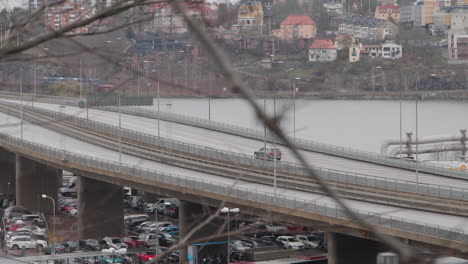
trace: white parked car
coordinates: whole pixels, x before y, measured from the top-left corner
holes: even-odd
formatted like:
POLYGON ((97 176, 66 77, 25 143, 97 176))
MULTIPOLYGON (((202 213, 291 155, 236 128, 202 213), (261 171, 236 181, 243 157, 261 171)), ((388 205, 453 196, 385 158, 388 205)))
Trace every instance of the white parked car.
POLYGON ((154 233, 156 229, 163 229, 161 228, 166 227, 172 225, 172 223, 168 222, 155 222, 157 223, 152 223, 151 225, 141 228, 141 231, 144 233, 154 233))
POLYGON ((305 248, 303 243, 298 241, 298 240, 291 236, 279 236, 277 239, 278 241, 282 243, 284 248, 297 250, 301 250, 305 248))
POLYGON ((123 248, 128 248, 128 246, 124 243, 123 243, 121 239, 117 237, 106 237, 102 239, 107 243, 107 244, 110 248, 114 248, 116 250, 123 248))
POLYGON ((296 235, 295 238, 299 241, 303 243, 306 248, 310 248, 314 249, 319 247, 320 245, 320 241, 317 237, 308 235, 296 235))
POLYGON ((23 247, 27 249, 35 249, 42 250, 47 246, 47 242, 43 240, 35 240, 27 236, 17 236, 19 237, 14 237, 10 240, 7 241, 7 247, 10 249, 17 250, 23 248, 23 247))

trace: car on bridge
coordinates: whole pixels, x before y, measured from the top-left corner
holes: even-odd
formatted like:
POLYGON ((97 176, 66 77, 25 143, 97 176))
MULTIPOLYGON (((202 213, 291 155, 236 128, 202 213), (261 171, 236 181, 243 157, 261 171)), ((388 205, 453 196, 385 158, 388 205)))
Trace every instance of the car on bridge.
POLYGON ((282 156, 282 153, 280 149, 278 148, 267 148, 263 147, 259 149, 260 150, 254 152, 255 159, 256 158, 260 158, 258 159, 265 158, 269 160, 273 160, 275 157, 277 160, 281 160, 282 156))

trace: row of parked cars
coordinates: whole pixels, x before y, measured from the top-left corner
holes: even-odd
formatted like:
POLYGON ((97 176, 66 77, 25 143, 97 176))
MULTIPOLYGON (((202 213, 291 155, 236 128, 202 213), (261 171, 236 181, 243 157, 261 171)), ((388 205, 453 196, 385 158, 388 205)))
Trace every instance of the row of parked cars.
POLYGON ((42 250, 47 247, 47 234, 46 223, 42 215, 22 206, 10 206, 4 210, 3 222, 5 223, 5 231, 3 235, 7 246, 10 249, 16 250, 24 248, 27 249, 33 249, 42 250))

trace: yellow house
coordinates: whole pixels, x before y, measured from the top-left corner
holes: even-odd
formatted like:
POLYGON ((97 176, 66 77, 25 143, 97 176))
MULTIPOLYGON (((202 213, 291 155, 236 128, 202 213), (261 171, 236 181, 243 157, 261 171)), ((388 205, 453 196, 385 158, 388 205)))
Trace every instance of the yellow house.
POLYGON ((252 26, 258 26, 263 25, 263 19, 264 17, 263 10, 261 2, 251 1, 244 3, 239 7, 238 12, 238 25, 241 26, 245 27, 252 26))
POLYGON ((280 25, 280 29, 273 31, 275 36, 282 40, 307 39, 315 38, 317 33, 316 23, 312 19, 306 15, 289 15, 280 25))

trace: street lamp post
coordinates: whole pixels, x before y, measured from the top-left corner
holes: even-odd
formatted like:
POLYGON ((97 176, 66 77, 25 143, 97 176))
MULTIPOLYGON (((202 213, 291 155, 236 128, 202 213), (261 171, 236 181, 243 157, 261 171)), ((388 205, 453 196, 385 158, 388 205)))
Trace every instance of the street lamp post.
MULTIPOLYGON (((276 137, 273 133, 273 162, 274 168, 273 172, 274 182, 274 203, 276 204, 277 191, 276 166, 277 161, 276 157, 277 153, 276 148, 276 137)), ((274 90, 273 104, 274 120, 276 120, 276 87, 274 90)))
POLYGON ((121 118, 121 97, 117 90, 116 92, 118 97, 118 114, 119 132, 119 136, 118 140, 119 142, 118 146, 119 154, 119 172, 121 171, 122 155, 122 135, 121 118))
POLYGON ((56 227, 55 222, 56 224, 55 215, 55 201, 52 197, 45 195, 47 194, 43 194, 40 196, 44 199, 48 198, 48 199, 52 200, 53 206, 53 238, 52 253, 54 257, 55 255, 55 245, 56 227))
POLYGON ((293 139, 295 144, 296 138, 296 101, 295 103, 296 97, 296 81, 301 79, 298 77, 296 77, 294 81, 293 94, 293 139))
POLYGON ((230 213, 236 213, 236 214, 240 212, 240 209, 238 208, 229 209, 228 207, 224 207, 221 209, 221 213, 227 213, 228 219, 227 224, 228 230, 227 234, 228 238, 227 245, 227 258, 228 264, 230 261, 230 213))
MULTIPOLYGON (((157 72, 157 110, 158 114, 157 118, 158 130, 158 138, 160 138, 160 68, 157 72)), ((153 70, 154 73, 157 70, 153 70)))
POLYGON ((22 73, 23 69, 21 67, 20 70, 20 109, 21 107, 20 116, 20 120, 21 118, 20 125, 21 143, 22 145, 23 143, 23 97, 22 80, 22 73))

